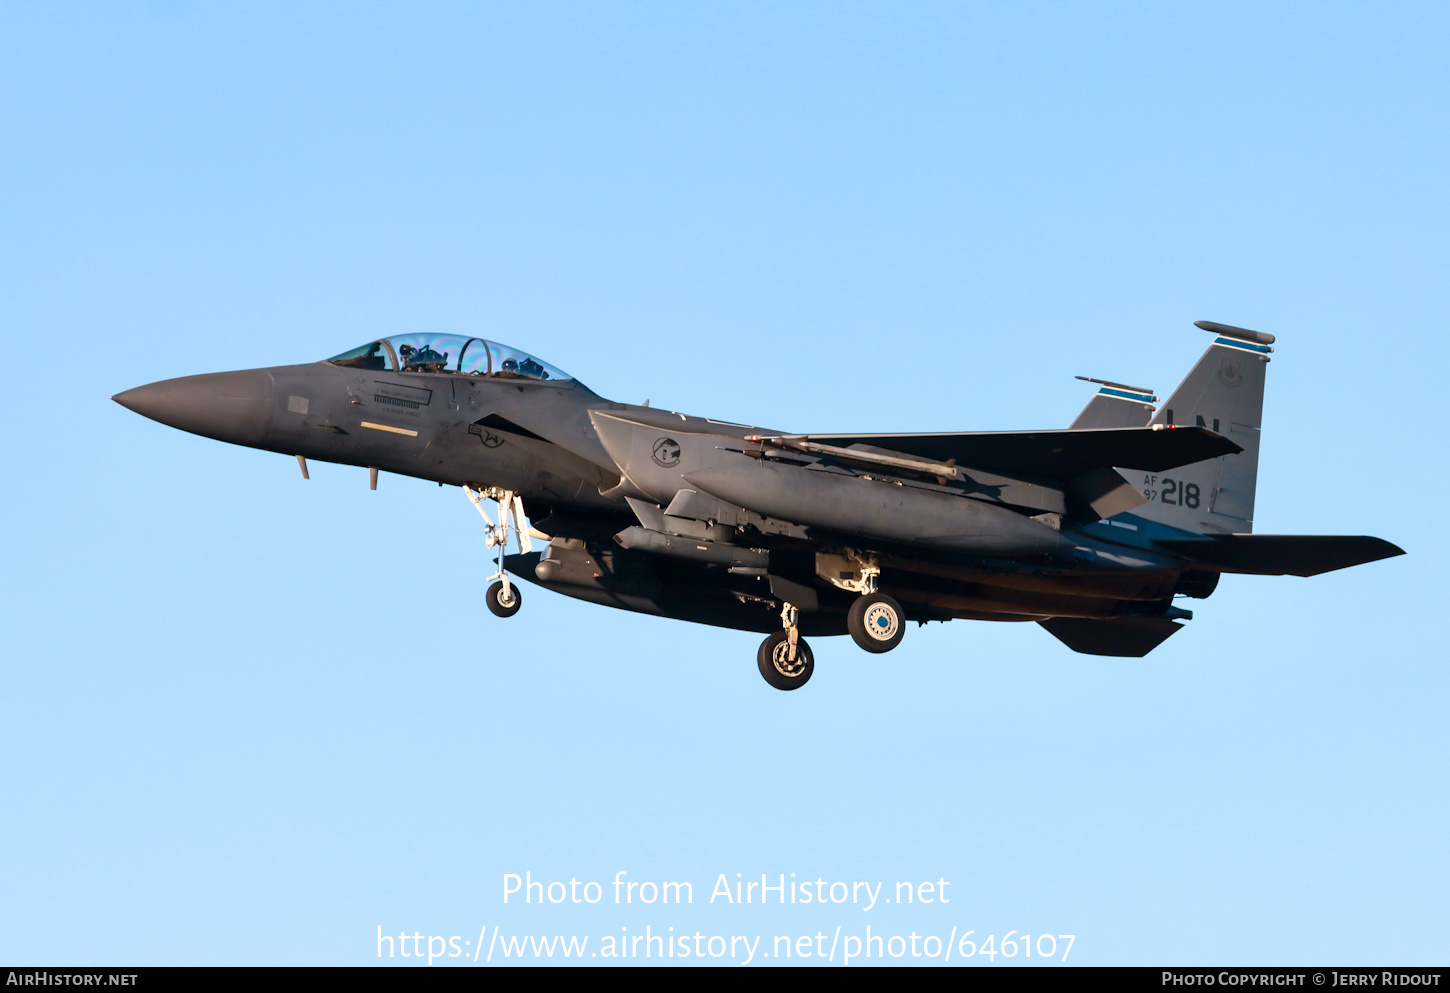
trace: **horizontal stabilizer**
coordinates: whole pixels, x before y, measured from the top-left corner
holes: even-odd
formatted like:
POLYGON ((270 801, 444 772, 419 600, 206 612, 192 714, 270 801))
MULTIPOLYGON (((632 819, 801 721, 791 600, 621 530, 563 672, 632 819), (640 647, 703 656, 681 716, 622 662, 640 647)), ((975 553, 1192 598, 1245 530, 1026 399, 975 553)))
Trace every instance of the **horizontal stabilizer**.
POLYGON ((1234 534, 1213 536, 1200 539, 1162 539, 1157 543, 1218 571, 1265 575, 1292 575, 1306 577, 1404 554, 1401 548, 1385 540, 1368 536, 1290 535, 1234 534))
POLYGON ((787 436, 781 442, 810 441, 841 447, 864 445, 942 462, 954 460, 956 464, 1002 473, 1070 480, 1099 467, 1120 467, 1157 472, 1241 451, 1240 446, 1206 427, 1155 427, 999 432, 787 436))
POLYGON ((1082 618, 1060 617, 1037 622, 1046 630, 1073 651, 1092 655, 1136 658, 1145 656, 1183 626, 1169 618, 1130 616, 1105 620, 1082 618))

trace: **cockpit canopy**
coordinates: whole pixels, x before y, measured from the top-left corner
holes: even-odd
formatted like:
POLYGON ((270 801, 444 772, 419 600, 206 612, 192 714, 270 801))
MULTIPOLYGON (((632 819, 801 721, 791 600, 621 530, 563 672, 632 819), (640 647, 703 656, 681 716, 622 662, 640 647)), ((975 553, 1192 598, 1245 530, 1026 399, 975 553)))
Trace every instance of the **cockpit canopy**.
POLYGON ((333 357, 327 361, 340 366, 371 370, 411 373, 451 373, 503 379, 517 379, 563 383, 573 381, 573 377, 525 352, 496 342, 459 335, 421 333, 396 336, 375 341, 333 357))

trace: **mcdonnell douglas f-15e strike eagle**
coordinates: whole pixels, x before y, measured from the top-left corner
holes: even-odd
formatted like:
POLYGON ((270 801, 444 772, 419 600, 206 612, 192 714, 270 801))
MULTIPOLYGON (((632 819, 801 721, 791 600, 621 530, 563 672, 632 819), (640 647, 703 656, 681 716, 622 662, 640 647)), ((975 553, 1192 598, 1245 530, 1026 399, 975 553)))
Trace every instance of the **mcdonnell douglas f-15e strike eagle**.
POLYGON ((606 400, 569 375, 518 349, 466 335, 408 334, 374 341, 323 362, 184 377, 137 387, 113 399, 150 419, 210 438, 295 456, 306 477, 308 459, 369 467, 374 488, 379 470, 460 486, 483 516, 498 566, 485 600, 494 615, 513 616, 523 600, 513 577, 595 604, 766 634, 756 661, 767 683, 783 691, 800 687, 813 675, 813 653, 803 635, 849 634, 866 652, 883 653, 898 647, 908 622, 958 619, 1035 621, 1075 652, 1141 658, 1193 616, 1174 599, 1209 597, 1224 573, 1310 576, 1403 553, 1396 545, 1368 536, 1261 535, 1252 533, 1264 383, 1273 335, 1200 321, 1216 338, 1161 409, 1152 391, 1105 381, 1070 427, 1062 430, 895 434, 794 434, 606 400))

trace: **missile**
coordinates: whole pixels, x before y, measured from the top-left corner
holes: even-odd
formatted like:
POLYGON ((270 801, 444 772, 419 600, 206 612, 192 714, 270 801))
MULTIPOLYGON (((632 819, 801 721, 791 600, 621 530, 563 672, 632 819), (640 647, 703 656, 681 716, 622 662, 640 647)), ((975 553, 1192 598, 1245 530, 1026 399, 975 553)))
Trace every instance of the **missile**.
POLYGON ((1033 555, 1073 547, 1056 529, 1006 509, 962 496, 854 476, 765 462, 750 466, 702 469, 687 473, 684 477, 691 485, 719 499, 767 516, 839 532, 928 547, 1000 555, 1033 555))

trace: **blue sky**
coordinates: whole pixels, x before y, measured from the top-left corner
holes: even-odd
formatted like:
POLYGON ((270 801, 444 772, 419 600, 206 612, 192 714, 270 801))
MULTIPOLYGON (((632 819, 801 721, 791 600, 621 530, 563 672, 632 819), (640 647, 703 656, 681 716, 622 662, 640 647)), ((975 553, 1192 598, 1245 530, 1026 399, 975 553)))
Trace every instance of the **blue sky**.
POLYGON ((1437 4, 193 4, 0 4, 0 320, 12 365, 4 454, 0 777, 0 960, 73 964, 376 963, 375 930, 443 935, 685 932, 779 936, 820 932, 1077 934, 1069 964, 1444 963, 1447 951, 1447 763, 1442 401, 1446 355, 1447 9, 1437 4), (915 630, 887 657, 821 638, 813 683, 797 694, 771 692, 754 669, 755 636, 624 614, 529 590, 522 614, 502 622, 485 612, 482 532, 461 494, 418 481, 317 464, 306 484, 290 459, 195 438, 134 416, 107 397, 158 378, 319 359, 387 333, 472 332, 532 350, 612 398, 805 431, 990 429, 1065 426, 1089 395, 1076 373, 1170 390, 1208 343, 1200 318, 1274 332, 1258 502, 1260 532, 1380 534, 1410 555, 1311 580, 1229 577, 1184 632, 1141 662, 1075 656, 1036 626, 961 622, 915 630), (732 907, 705 901, 720 873, 854 881, 950 880, 950 905, 732 907), (609 882, 623 869, 631 880, 691 880, 696 903, 680 908, 502 904, 503 874, 609 882))

